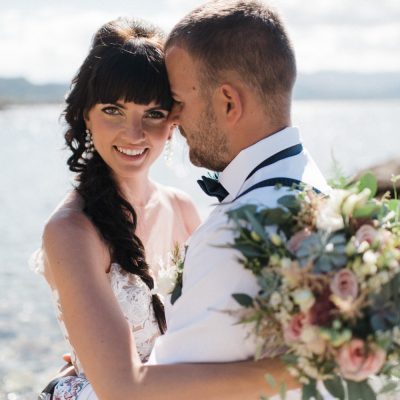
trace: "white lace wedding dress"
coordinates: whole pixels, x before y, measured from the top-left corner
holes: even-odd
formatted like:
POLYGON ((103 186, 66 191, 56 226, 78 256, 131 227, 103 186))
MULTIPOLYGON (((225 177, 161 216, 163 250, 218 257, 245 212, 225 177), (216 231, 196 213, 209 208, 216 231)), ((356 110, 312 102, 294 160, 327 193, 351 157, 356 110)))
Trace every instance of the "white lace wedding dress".
MULTIPOLYGON (((159 328, 154 313, 152 305, 152 293, 145 283, 138 277, 125 271, 117 264, 113 263, 108 274, 112 289, 124 315, 131 328, 140 358, 144 362, 148 359, 154 344, 155 339, 160 335, 159 328)), ((88 383, 85 377, 83 368, 69 340, 67 331, 63 321, 62 313, 57 290, 52 289, 53 298, 56 308, 57 318, 66 341, 69 345, 73 364, 78 374, 78 378, 74 377, 69 377, 65 378, 56 386, 53 398, 55 400, 89 399, 89 397, 83 397, 83 390, 88 383)), ((42 274, 44 273, 44 266, 42 250, 37 251, 32 259, 31 264, 35 271, 42 274)), ((90 398, 93 398, 93 391, 90 398)))
MULTIPOLYGON (((162 267, 167 268, 170 260, 170 254, 176 243, 183 245, 189 236, 185 221, 185 217, 182 212, 180 204, 175 198, 176 190, 156 184, 157 188, 149 202, 141 207, 135 207, 138 217, 137 234, 141 238, 146 250, 146 259, 156 277, 162 267), (162 240, 159 238, 162 231, 162 240)), ((148 359, 156 338, 161 334, 153 311, 152 302, 152 293, 144 282, 138 277, 125 271, 117 264, 112 264, 108 274, 111 286, 124 315, 132 330, 140 358, 144 362, 148 359)), ((91 400, 96 398, 92 388, 86 380, 82 366, 69 340, 67 331, 63 321, 62 312, 57 291, 51 288, 56 309, 57 318, 64 336, 69 345, 73 363, 79 378, 66 378, 57 385, 53 400, 91 400)), ((30 263, 32 269, 39 273, 44 274, 44 259, 42 250, 38 250, 31 258, 30 263)))

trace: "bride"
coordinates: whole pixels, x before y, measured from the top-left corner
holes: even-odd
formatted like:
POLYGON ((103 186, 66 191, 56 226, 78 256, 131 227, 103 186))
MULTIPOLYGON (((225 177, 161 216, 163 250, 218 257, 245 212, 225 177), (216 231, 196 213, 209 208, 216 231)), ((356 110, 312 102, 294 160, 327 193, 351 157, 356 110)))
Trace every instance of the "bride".
MULTIPOLYGON (((104 398, 110 387, 117 388, 133 376, 133 365, 137 366, 146 361, 156 338, 167 329, 163 305, 154 289, 159 267, 158 260, 165 264, 174 243, 183 244, 201 221, 190 199, 184 193, 149 180, 149 168, 161 153, 166 142, 171 139, 173 125, 168 118, 172 102, 163 56, 162 34, 154 27, 128 19, 119 19, 103 25, 95 35, 90 51, 73 81, 71 90, 66 100, 65 119, 68 127, 64 138, 72 154, 68 160, 70 170, 77 173, 75 188, 51 215, 44 229, 42 246, 37 261, 53 293, 59 322, 70 348, 76 376, 63 376, 47 386, 40 398, 67 399, 87 399, 95 396, 88 382, 92 384, 99 398, 104 398)), ((160 380, 175 380, 163 393, 174 398, 186 398, 189 390, 191 399, 202 398, 243 398, 243 393, 257 393, 262 390, 265 364, 245 363, 181 365, 161 367, 160 380)), ((122 398, 118 392, 112 399, 122 398)))
MULTIPOLYGON (((200 222, 196 209, 186 194, 152 181, 148 176, 149 168, 160 155, 174 128, 167 118, 172 104, 163 58, 161 33, 156 29, 125 18, 103 25, 95 35, 91 50, 73 81, 72 89, 66 100, 65 119, 68 125, 65 140, 72 153, 68 161, 69 169, 77 173, 77 186, 53 213, 45 226, 42 246, 43 273, 55 296, 59 320, 71 349, 73 364, 79 376, 83 375, 82 359, 90 363, 93 340, 103 341, 113 347, 113 342, 107 342, 108 330, 116 334, 127 327, 126 320, 132 332, 141 361, 145 361, 150 354, 155 338, 166 329, 163 306, 157 295, 153 294, 154 282, 161 264, 166 264, 168 255, 175 243, 182 245, 200 222), (98 309, 100 296, 107 308, 98 309), (98 320, 98 313, 102 313, 102 321, 98 320), (102 323, 108 317, 107 325, 102 323)), ((68 379, 55 386, 55 396, 60 398, 60 392, 68 385, 68 379)))

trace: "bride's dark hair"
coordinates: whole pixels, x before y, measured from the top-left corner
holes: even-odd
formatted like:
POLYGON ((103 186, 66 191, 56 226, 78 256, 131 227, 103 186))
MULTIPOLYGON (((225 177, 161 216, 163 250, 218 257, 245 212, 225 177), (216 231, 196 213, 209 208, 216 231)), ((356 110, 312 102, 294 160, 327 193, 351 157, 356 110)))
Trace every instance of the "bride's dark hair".
MULTIPOLYGON (((125 18, 109 22, 101 27, 95 34, 90 51, 72 82, 71 89, 66 99, 66 106, 64 116, 68 126, 65 136, 66 144, 73 151, 67 162, 70 170, 78 173, 76 189, 84 201, 83 211, 92 221, 109 247, 112 261, 117 263, 125 270, 140 277, 151 290, 155 285, 145 258, 144 246, 135 233, 137 222, 137 217, 134 209, 124 197, 113 176, 113 172, 96 151, 90 160, 81 158, 85 148, 85 115, 96 103, 114 103, 120 100, 142 104, 147 104, 154 101, 166 109, 171 109, 172 100, 164 62, 163 43, 163 33, 153 26, 134 20, 125 18)), ((165 331, 166 325, 163 305, 157 295, 153 295, 152 301, 155 314, 161 333, 165 331)))

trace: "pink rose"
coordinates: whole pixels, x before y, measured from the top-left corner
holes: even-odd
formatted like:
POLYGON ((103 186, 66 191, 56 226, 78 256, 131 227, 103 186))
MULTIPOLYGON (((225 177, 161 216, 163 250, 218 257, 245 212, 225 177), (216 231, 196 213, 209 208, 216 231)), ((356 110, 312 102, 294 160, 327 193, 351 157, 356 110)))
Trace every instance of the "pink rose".
POLYGON ((379 372, 386 360, 386 354, 383 349, 374 345, 370 345, 367 349, 365 342, 360 339, 352 339, 351 341, 340 348, 336 357, 336 361, 343 377, 350 380, 358 382, 362 381, 379 372))
POLYGON ((357 231, 355 235, 356 241, 359 246, 364 241, 371 245, 374 243, 377 238, 378 234, 377 230, 370 225, 363 224, 357 231))
POLYGON ((335 274, 330 284, 331 293, 342 299, 349 299, 353 300, 357 297, 358 293, 358 284, 357 279, 354 273, 348 269, 342 269, 335 274))
POLYGON ((287 243, 286 248, 293 254, 295 254, 299 248, 302 241, 306 238, 311 235, 311 231, 309 229, 305 228, 305 229, 295 233, 290 239, 287 243))
POLYGON ((299 341, 302 332, 304 327, 308 325, 309 325, 309 317, 307 314, 301 313, 297 313, 299 314, 294 315, 287 325, 284 328, 284 335, 285 341, 289 342, 287 343, 299 341))

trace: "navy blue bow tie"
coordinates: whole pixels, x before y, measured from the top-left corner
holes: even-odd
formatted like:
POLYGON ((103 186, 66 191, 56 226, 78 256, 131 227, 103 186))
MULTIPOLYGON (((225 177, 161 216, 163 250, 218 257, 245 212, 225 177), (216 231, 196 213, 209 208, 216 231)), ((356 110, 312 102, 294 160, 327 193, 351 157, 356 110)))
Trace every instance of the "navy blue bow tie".
POLYGON ((210 196, 217 197, 218 201, 221 202, 227 197, 229 193, 227 191, 217 179, 204 176, 202 176, 200 180, 197 181, 202 190, 208 195, 210 196))

